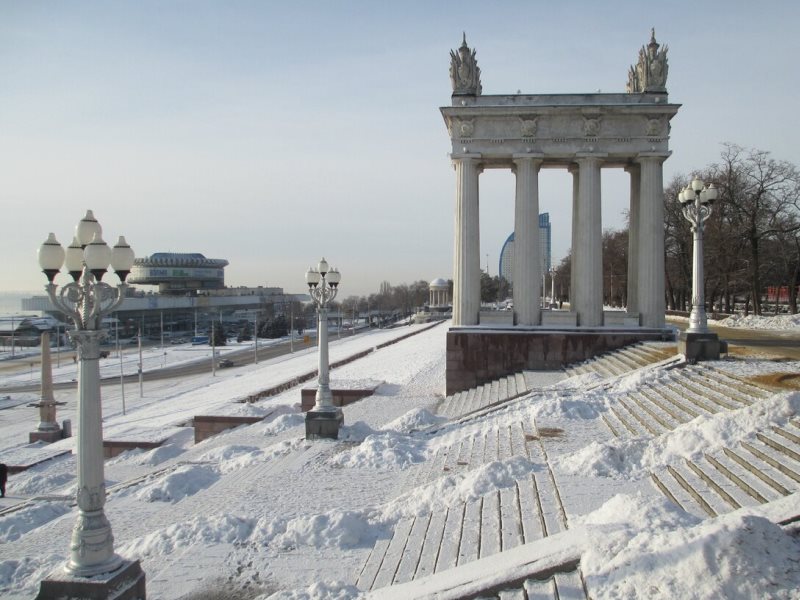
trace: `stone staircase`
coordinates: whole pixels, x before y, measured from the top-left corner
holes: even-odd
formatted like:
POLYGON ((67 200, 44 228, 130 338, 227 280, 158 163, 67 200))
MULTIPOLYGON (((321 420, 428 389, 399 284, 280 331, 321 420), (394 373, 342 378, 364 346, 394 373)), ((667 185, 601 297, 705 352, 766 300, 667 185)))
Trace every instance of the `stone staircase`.
POLYGON ((566 367, 565 372, 568 377, 590 373, 595 373, 603 377, 610 377, 622 375, 643 367, 674 357, 678 360, 676 347, 674 343, 666 342, 644 342, 602 354, 577 364, 566 367))
MULTIPOLYGON (((446 439, 435 451, 434 457, 409 474, 407 488, 413 489, 430 484, 447 475, 476 469, 489 463, 521 456, 543 465, 542 469, 515 481, 514 485, 428 512, 401 519, 396 525, 391 538, 377 542, 359 575, 357 585, 361 590, 373 590, 407 582, 454 568, 567 530, 567 518, 541 439, 548 432, 538 432, 533 423, 521 421, 511 424, 496 422, 488 415, 484 424, 477 430, 468 423, 454 424, 446 439)), ((556 573, 543 580, 532 578, 486 598, 587 598, 577 565, 573 565, 567 573, 556 573)))
MULTIPOLYGON (((702 516, 717 516, 745 506, 752 506, 778 499, 800 490, 800 421, 793 419, 783 427, 774 426, 765 431, 756 431, 751 439, 705 453, 701 458, 667 466, 649 472, 652 482, 665 496, 686 510, 702 516)), ((766 398, 771 394, 760 387, 709 366, 681 368, 654 383, 642 385, 637 391, 622 395, 602 418, 612 433, 618 437, 631 437, 643 435, 659 436, 694 418, 743 408, 766 398)))
POLYGON ((459 392, 445 398, 438 410, 439 415, 451 418, 458 418, 521 396, 530 392, 530 388, 526 380, 524 372, 520 372, 486 383, 480 386, 459 392))

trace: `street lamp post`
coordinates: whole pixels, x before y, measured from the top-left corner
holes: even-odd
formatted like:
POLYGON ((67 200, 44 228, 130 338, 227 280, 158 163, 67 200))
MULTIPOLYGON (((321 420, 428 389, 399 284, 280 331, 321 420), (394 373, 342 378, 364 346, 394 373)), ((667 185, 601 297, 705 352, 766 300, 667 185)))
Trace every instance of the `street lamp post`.
POLYGON ((77 493, 78 517, 72 533, 69 559, 64 568, 65 579, 46 579, 42 581, 38 599, 61 597, 66 592, 100 598, 111 594, 120 585, 119 576, 123 574, 133 590, 144 594, 145 580, 138 561, 125 561, 114 552, 111 526, 104 513, 106 493, 104 476, 101 397, 99 367, 100 343, 106 334, 101 328, 102 318, 121 305, 127 288, 125 280, 134 262, 134 252, 121 236, 112 250, 102 239, 102 229, 90 210, 78 224, 72 244, 65 251, 52 233, 38 250, 39 263, 48 280, 46 290, 51 302, 74 322, 76 328, 69 334, 76 344, 79 357, 77 460, 77 493), (116 288, 101 281, 110 265, 121 281, 116 288), (74 280, 60 287, 54 282, 63 264, 74 280), (106 590, 98 592, 100 586, 106 590))
POLYGON ((330 268, 324 258, 318 264, 317 269, 309 268, 305 276, 310 295, 316 305, 318 314, 318 349, 319 357, 318 384, 314 406, 306 415, 306 439, 337 439, 339 429, 343 421, 343 415, 340 407, 334 406, 329 379, 328 340, 328 305, 337 296, 340 274, 336 268, 330 268))
POLYGON ((716 334, 710 332, 708 328, 704 296, 703 243, 704 224, 712 212, 712 205, 718 197, 718 190, 713 183, 706 185, 696 176, 678 195, 678 200, 681 204, 684 217, 690 222, 693 235, 692 305, 688 330, 679 337, 679 349, 691 363, 700 360, 718 360, 721 351, 727 350, 726 342, 720 342, 716 334))

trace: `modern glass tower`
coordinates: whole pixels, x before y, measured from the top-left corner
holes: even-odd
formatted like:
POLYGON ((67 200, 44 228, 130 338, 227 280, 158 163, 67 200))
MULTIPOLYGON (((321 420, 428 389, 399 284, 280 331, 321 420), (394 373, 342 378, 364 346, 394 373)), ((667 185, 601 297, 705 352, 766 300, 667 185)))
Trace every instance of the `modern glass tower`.
MULTIPOLYGON (((540 213, 539 218, 540 263, 541 267, 540 273, 547 273, 551 267, 551 225, 549 217, 549 213, 540 213)), ((512 232, 504 243, 500 255, 498 273, 508 281, 513 283, 513 279, 514 233, 512 232)))

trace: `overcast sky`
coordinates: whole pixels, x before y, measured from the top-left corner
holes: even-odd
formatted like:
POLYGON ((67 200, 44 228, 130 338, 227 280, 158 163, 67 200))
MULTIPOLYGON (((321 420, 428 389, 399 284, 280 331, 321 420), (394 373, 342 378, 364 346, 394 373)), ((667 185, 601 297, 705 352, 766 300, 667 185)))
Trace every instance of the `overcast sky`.
MULTIPOLYGON (((323 255, 342 272, 342 295, 371 293, 385 280, 395 284, 452 275, 454 176, 448 156, 449 137, 438 109, 450 102, 449 50, 460 46, 462 30, 477 53, 485 93, 624 92, 628 68, 655 26, 658 42, 669 45, 669 101, 684 105, 672 121, 671 157, 665 164, 665 180, 716 161, 724 141, 771 151, 774 157, 800 164, 798 98, 800 3, 792 0, 756 2, 595 2, 261 2, 221 1, 49 2, 0 0, 0 207, 2 211, 0 290, 40 290, 45 281, 36 263, 36 249, 51 230, 65 246, 87 207, 93 209, 110 244, 123 233, 139 257, 163 251, 204 253, 207 257, 228 259, 227 285, 280 285, 290 292, 302 290, 304 270, 323 255)), ((495 275, 502 242, 513 229, 514 179, 510 171, 490 171, 481 176, 481 262, 495 275)), ((564 171, 543 171, 540 181, 540 209, 551 213, 555 263, 570 247, 571 177, 564 171)), ((628 193, 627 177, 621 170, 603 170, 603 227, 620 228, 628 193)))

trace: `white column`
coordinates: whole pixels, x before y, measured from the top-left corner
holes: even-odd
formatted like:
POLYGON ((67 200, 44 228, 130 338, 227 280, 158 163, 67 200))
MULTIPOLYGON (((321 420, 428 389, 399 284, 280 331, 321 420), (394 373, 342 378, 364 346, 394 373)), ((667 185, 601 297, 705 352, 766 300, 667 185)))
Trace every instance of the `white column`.
POLYGON ((627 276, 627 313, 631 315, 638 315, 639 311, 638 292, 638 281, 639 227, 640 181, 640 168, 638 164, 628 166, 625 170, 630 176, 629 234, 627 276))
POLYGON ((664 238, 664 198, 662 165, 667 156, 663 155, 640 155, 637 160, 641 166, 638 244, 638 301, 642 326, 662 328, 665 324, 665 295, 664 238))
MULTIPOLYGON (((323 411, 336 412, 338 408, 333 406, 332 394, 329 383, 328 337, 328 307, 319 307, 318 312, 318 385, 313 410, 319 412, 323 411)), ((325 285, 324 278, 321 285, 325 285)))
POLYGON ((570 311, 575 313, 575 294, 578 286, 576 278, 577 269, 576 266, 576 253, 578 234, 577 228, 579 207, 578 200, 579 174, 577 165, 572 165, 568 170, 572 176, 573 182, 572 198, 571 251, 570 280, 570 292, 569 296, 570 304, 570 311))
POLYGON ((95 330, 77 330, 70 334, 78 345, 79 371, 78 377, 79 419, 77 438, 77 494, 78 518, 72 533, 70 548, 70 558, 66 566, 67 574, 78 577, 87 577, 112 571, 122 564, 120 557, 114 553, 114 540, 110 524, 104 513, 106 494, 104 471, 102 416, 99 367, 100 343, 103 333, 95 330))
POLYGON ((575 282, 578 287, 575 294, 575 310, 578 314, 578 325, 591 327, 601 326, 603 321, 602 300, 602 233, 601 210, 601 186, 600 169, 603 156, 595 155, 579 156, 577 160, 579 167, 577 238, 574 250, 576 267, 575 282))
POLYGON ((480 255, 479 232, 479 202, 478 183, 479 177, 478 154, 454 156, 453 161, 456 172, 455 232, 454 251, 454 272, 453 325, 477 325, 480 306, 480 255))
POLYGON ((540 317, 539 302, 539 289, 540 253, 538 217, 539 213, 538 182, 538 174, 541 158, 537 156, 525 155, 514 155, 516 177, 514 261, 512 266, 513 270, 513 298, 516 324, 525 326, 538 325, 540 317))

